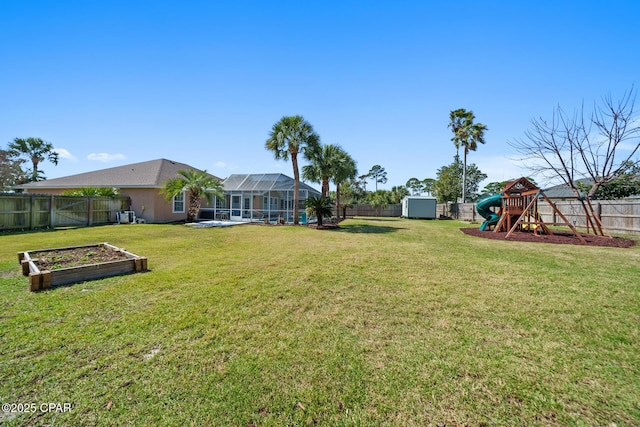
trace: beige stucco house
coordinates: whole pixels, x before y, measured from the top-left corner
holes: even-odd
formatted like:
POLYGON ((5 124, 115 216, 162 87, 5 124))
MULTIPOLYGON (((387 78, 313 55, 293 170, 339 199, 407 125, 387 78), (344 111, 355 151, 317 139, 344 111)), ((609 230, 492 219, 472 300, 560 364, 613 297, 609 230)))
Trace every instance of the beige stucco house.
POLYGON ((186 219, 187 204, 185 194, 179 196, 168 202, 161 192, 164 183, 169 179, 177 177, 179 170, 197 169, 186 164, 164 159, 158 159, 149 161, 137 163, 41 181, 28 183, 17 187, 27 193, 44 194, 60 194, 66 191, 88 187, 99 187, 116 188, 122 196, 130 198, 131 202, 130 210, 135 212, 136 217, 143 218, 146 222, 159 223, 181 221, 186 219))

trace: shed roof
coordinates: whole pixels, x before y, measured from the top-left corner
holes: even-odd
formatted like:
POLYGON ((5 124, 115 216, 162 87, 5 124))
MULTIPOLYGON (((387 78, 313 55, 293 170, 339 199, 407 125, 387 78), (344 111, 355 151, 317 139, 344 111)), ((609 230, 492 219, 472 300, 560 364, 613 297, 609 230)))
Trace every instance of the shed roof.
POLYGON ((168 179, 175 178, 180 170, 199 170, 186 164, 165 159, 152 160, 94 171, 58 178, 24 184, 16 187, 20 189, 36 190, 40 189, 63 188, 104 187, 129 188, 161 188, 168 179))
MULTIPOLYGON (((293 178, 280 173, 270 173, 266 174, 232 174, 222 182, 225 191, 293 191, 295 182, 293 178)), ((307 190, 314 193, 321 194, 317 190, 301 181, 300 184, 300 190, 307 190)))

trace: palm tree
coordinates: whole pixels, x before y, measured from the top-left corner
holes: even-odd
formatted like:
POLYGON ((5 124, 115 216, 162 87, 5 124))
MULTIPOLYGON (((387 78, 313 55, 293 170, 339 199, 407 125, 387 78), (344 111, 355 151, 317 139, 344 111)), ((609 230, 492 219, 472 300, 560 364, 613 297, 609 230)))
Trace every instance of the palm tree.
MULTIPOLYGON (((346 219, 346 209, 353 206, 353 204, 358 202, 363 196, 364 192, 356 176, 343 181, 337 188, 336 194, 337 206, 342 209, 342 218, 346 219), (338 196, 344 200, 344 202, 338 202, 338 196)), ((353 174, 357 176, 357 171, 353 174)))
POLYGON ((392 202, 391 197, 391 192, 387 190, 378 190, 374 192, 367 195, 367 200, 370 205, 377 210, 377 215, 380 216, 380 209, 384 209, 392 202))
POLYGON ((393 186, 390 192, 391 200, 392 202, 397 204, 402 202, 403 199, 410 194, 409 190, 404 186, 400 185, 398 186, 393 186))
POLYGON ((477 151, 478 143, 485 144, 484 132, 488 130, 487 126, 483 124, 479 123, 472 123, 470 127, 469 135, 471 136, 467 139, 466 143, 463 143, 464 148, 463 165, 463 190, 462 195, 463 203, 467 202, 466 201, 466 191, 467 165, 467 156, 470 151, 477 151))
POLYGON ((311 163, 302 167, 302 176, 304 180, 321 183, 321 193, 322 197, 327 197, 329 190, 329 182, 333 175, 337 164, 340 160, 339 156, 342 150, 338 145, 329 144, 325 145, 318 145, 307 150, 307 157, 311 163))
POLYGON ((317 224, 320 228, 323 224, 323 218, 331 216, 332 212, 331 203, 330 199, 326 197, 312 197, 305 200, 305 205, 307 212, 309 216, 315 215, 317 218, 317 224))
POLYGON ((272 151, 276 160, 282 159, 286 161, 291 157, 294 177, 294 188, 293 219, 295 225, 299 224, 299 188, 300 180, 298 164, 298 154, 301 153, 306 156, 306 150, 316 150, 320 143, 319 137, 314 131, 312 125, 299 115, 294 116, 284 116, 278 122, 274 124, 265 145, 266 149, 272 151))
POLYGON ((355 160, 347 153, 340 148, 337 158, 336 166, 334 168, 332 179, 336 187, 336 215, 339 221, 340 217, 340 186, 347 181, 356 179, 357 173, 357 168, 355 160))
POLYGON ((58 164, 58 153, 54 151, 53 145, 38 138, 28 137, 30 138, 16 138, 8 144, 10 154, 14 156, 23 156, 28 158, 32 163, 32 168, 30 172, 31 176, 30 181, 36 181, 43 180, 44 176, 42 172, 37 169, 40 162, 47 160, 56 165, 58 164))
POLYGON ((454 134, 452 140, 458 151, 460 147, 464 147, 463 156, 462 196, 462 203, 466 202, 466 180, 467 158, 469 151, 476 151, 479 143, 485 144, 484 136, 484 132, 488 130, 486 125, 479 123, 473 123, 475 117, 472 111, 467 111, 464 109, 458 109, 450 112, 450 122, 448 126, 451 127, 454 134))
POLYGON ((224 193, 220 181, 205 171, 191 169, 189 170, 178 170, 178 177, 167 180, 163 186, 162 191, 167 201, 171 201, 172 198, 182 193, 188 193, 189 203, 187 214, 187 222, 193 222, 196 218, 201 206, 201 199, 205 198, 210 204, 214 195, 218 197, 224 197, 224 193))
POLYGON ((457 154, 459 154, 459 150, 462 145, 462 141, 466 138, 465 131, 468 122, 473 120, 473 113, 462 108, 450 111, 450 122, 447 126, 451 128, 454 135, 451 140, 453 141, 457 151, 457 154))
POLYGON ((336 186, 336 205, 337 215, 339 218, 340 184, 350 178, 354 178, 357 173, 355 161, 338 145, 328 144, 308 151, 308 157, 312 164, 304 166, 302 170, 304 179, 314 182, 319 182, 322 184, 321 197, 327 197, 329 192, 329 182, 333 181, 336 186))

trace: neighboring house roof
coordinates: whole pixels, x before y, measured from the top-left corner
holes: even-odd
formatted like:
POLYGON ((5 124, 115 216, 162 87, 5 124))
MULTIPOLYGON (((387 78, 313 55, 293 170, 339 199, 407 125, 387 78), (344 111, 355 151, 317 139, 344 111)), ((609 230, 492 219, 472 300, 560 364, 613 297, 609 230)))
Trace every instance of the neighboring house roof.
MULTIPOLYGON (((222 184, 225 191, 290 191, 294 190, 294 179, 281 173, 273 173, 271 174, 233 174, 224 180, 222 184)), ((300 190, 307 190, 317 194, 321 193, 305 183, 300 182, 300 190)))
POLYGON ((40 189, 63 188, 104 187, 129 188, 161 188, 166 181, 177 176, 179 170, 199 170, 186 164, 164 159, 159 159, 137 163, 105 169, 25 184, 15 187, 21 189, 36 190, 40 189))
MULTIPOLYGON (((561 184, 554 186, 550 187, 544 190, 545 195, 551 199, 566 199, 575 198, 576 196, 572 189, 566 184, 561 184)), ((577 180, 584 183, 590 185, 592 181, 588 178, 577 180)), ((580 192, 581 196, 586 197, 586 193, 580 192)))

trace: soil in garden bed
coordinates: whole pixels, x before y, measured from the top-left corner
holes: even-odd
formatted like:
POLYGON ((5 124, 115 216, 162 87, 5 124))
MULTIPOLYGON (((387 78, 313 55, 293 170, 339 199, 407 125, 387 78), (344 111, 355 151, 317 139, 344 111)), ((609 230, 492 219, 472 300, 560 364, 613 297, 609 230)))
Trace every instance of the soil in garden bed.
MULTIPOLYGON (((544 243, 567 244, 582 245, 579 239, 571 232, 558 231, 554 231, 552 235, 537 235, 532 232, 514 232, 506 239, 507 232, 479 231, 479 228, 462 228, 461 231, 472 236, 497 240, 518 241, 544 243)), ((617 237, 608 237, 582 233, 582 237, 586 240, 588 246, 599 246, 610 247, 627 248, 637 245, 635 240, 617 237)))
POLYGON ((40 271, 49 270, 55 270, 65 268, 76 267, 84 265, 101 263, 113 261, 126 260, 127 256, 123 253, 101 245, 99 246, 84 247, 69 249, 63 249, 39 252, 33 254, 38 259, 34 261, 40 271))

